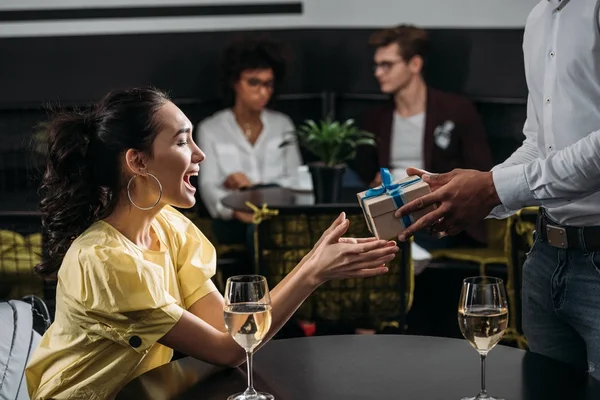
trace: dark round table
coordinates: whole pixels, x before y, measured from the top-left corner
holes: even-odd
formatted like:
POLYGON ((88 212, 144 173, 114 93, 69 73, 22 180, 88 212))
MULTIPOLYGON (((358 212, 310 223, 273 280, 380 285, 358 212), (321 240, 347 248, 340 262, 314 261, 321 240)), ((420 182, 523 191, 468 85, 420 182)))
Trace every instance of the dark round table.
MULTIPOLYGON (((370 399, 433 400, 458 400, 478 393, 480 382, 479 356, 465 340, 401 335, 354 335, 350 336, 327 336, 271 341, 255 355, 254 368, 255 387, 273 394, 277 400, 349 400, 370 399)), ((599 383, 583 373, 575 371, 563 364, 539 355, 509 347, 498 346, 489 353, 487 364, 487 389, 490 394, 508 400, 591 400, 600 398, 599 383)), ((181 399, 224 400, 231 394, 244 390, 246 381, 245 364, 235 370, 218 368, 190 358, 185 358, 148 372, 128 384, 116 399, 181 399)))
POLYGON ((271 209, 277 209, 281 213, 298 213, 310 211, 315 209, 350 209, 359 210, 360 206, 358 202, 357 195, 361 190, 360 188, 342 188, 340 199, 339 203, 316 203, 312 192, 297 191, 285 188, 277 187, 250 189, 231 193, 222 200, 222 204, 229 208, 238 211, 253 211, 245 205, 247 201, 260 208, 264 203, 271 209))

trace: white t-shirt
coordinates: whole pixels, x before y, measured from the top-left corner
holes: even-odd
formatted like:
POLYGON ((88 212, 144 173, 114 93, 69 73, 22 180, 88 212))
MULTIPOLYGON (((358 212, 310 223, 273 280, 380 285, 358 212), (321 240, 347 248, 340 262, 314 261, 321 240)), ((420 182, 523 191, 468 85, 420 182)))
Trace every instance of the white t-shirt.
POLYGON ((391 172, 396 180, 406 177, 406 168, 411 167, 424 168, 423 153, 423 141, 425 117, 425 113, 418 114, 405 118, 394 112, 391 141, 390 146, 390 160, 391 172))
POLYGON ((208 211, 213 218, 230 219, 233 211, 222 205, 221 200, 230 193, 223 186, 226 177, 237 172, 243 172, 253 184, 264 184, 275 183, 285 187, 290 186, 296 178, 301 161, 301 156, 298 146, 294 143, 282 148, 278 147, 295 129, 291 119, 284 114, 270 110, 264 110, 261 115, 263 130, 254 145, 251 145, 240 126, 239 126, 231 109, 225 109, 216 113, 199 124, 195 134, 196 143, 206 155, 206 159, 200 164, 199 181, 199 191, 208 211))

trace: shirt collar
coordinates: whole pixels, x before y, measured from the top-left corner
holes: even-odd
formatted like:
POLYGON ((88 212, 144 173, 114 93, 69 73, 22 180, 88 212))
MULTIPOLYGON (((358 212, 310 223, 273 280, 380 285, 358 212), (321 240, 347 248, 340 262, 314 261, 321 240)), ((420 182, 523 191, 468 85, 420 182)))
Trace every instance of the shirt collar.
POLYGON ((569 2, 571 0, 546 0, 550 3, 557 9, 561 9, 565 7, 569 2))

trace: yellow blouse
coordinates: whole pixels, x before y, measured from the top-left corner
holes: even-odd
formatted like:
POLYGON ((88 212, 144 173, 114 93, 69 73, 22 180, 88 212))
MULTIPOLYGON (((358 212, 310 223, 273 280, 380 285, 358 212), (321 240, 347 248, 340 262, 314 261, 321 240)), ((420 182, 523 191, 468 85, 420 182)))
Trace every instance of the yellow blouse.
POLYGON ((174 351, 156 342, 178 321, 184 310, 216 288, 211 279, 216 270, 216 249, 191 221, 171 207, 165 207, 151 224, 161 243, 160 252, 140 248, 103 220, 96 222, 73 242, 64 259, 58 274, 55 321, 44 335, 39 346, 34 352, 26 370, 29 393, 32 399, 111 399, 127 382, 149 370, 170 362, 174 351))

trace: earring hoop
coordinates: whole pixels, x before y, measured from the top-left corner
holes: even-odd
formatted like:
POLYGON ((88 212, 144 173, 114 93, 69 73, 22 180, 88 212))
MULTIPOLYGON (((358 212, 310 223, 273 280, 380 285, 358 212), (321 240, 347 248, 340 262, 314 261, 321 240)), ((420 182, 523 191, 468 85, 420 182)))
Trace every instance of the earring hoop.
POLYGON ((132 176, 128 182, 127 187, 127 192, 128 198, 131 204, 137 208, 144 211, 153 209, 160 201, 162 197, 163 193, 163 189, 161 184, 159 180, 153 174, 149 173, 147 173, 147 175, 153 178, 157 183, 159 190, 159 196, 157 200, 156 200, 154 204, 148 207, 142 207, 136 204, 135 203, 132 198, 130 190, 131 183, 132 183, 134 179, 142 175, 136 175, 132 176))

